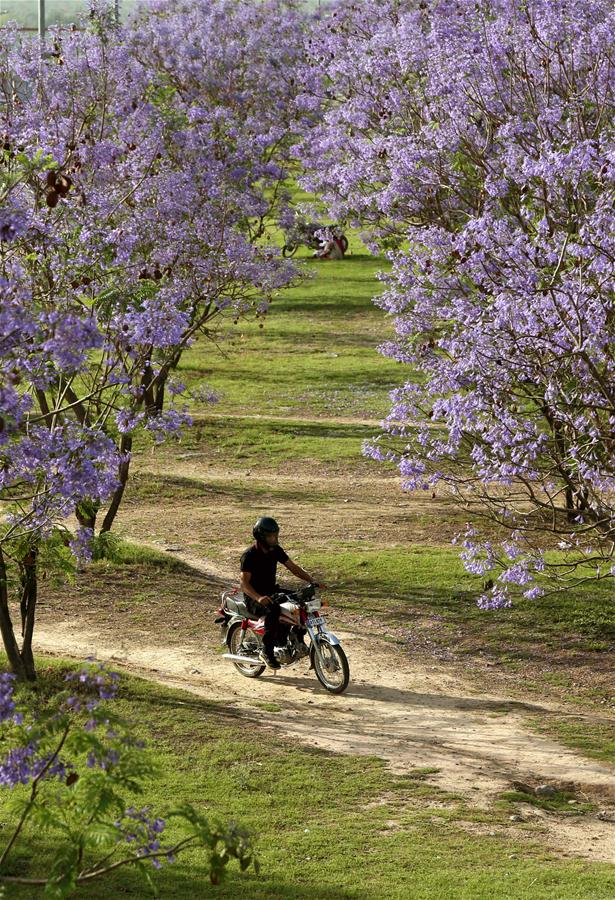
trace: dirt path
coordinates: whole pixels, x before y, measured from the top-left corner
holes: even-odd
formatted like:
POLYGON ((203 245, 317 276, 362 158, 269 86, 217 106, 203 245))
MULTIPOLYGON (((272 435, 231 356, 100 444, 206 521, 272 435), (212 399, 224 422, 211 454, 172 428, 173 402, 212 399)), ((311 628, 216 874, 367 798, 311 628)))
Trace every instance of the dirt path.
MULTIPOLYGON (((305 662, 285 672, 246 680, 221 658, 213 643, 209 648, 195 639, 177 644, 157 643, 153 635, 132 630, 129 635, 109 625, 93 627, 75 616, 62 622, 41 620, 35 637, 38 650, 81 658, 90 655, 112 661, 162 683, 175 685, 210 699, 219 700, 302 742, 337 752, 380 756, 398 773, 420 766, 439 770, 428 779, 444 790, 462 795, 473 805, 488 806, 499 792, 510 788, 513 781, 528 783, 573 784, 576 791, 600 797, 604 819, 592 815, 564 817, 543 812, 527 804, 520 827, 543 835, 549 846, 563 853, 599 860, 615 861, 615 771, 529 731, 524 719, 530 713, 545 717, 567 714, 556 705, 523 703, 493 694, 478 694, 449 667, 428 665, 396 656, 394 662, 386 644, 345 633, 339 634, 349 657, 352 681, 346 693, 339 697, 326 694, 305 662), (279 712, 268 711, 258 706, 265 703, 279 712)), ((182 554, 184 562, 215 578, 228 574, 205 567, 200 560, 182 554)))
POLYGON ((232 413, 227 412, 221 413, 211 412, 201 415, 194 415, 192 418, 195 423, 217 419, 224 421, 231 419, 279 422, 287 422, 316 423, 320 425, 326 425, 367 426, 377 429, 381 427, 384 417, 378 418, 373 418, 342 416, 329 416, 299 415, 293 410, 286 415, 274 414, 236 412, 232 413))

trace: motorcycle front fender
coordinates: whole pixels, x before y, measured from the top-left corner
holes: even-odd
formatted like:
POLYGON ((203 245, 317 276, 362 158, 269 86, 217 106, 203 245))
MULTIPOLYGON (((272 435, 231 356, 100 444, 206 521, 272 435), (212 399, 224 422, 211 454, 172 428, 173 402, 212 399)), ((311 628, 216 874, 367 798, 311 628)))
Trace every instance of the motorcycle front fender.
POLYGON ((332 645, 340 645, 341 643, 339 639, 332 633, 327 631, 321 631, 319 635, 315 635, 315 636, 325 640, 327 642, 332 645))
POLYGON ((319 632, 318 628, 313 628, 308 624, 306 622, 305 627, 309 635, 313 647, 317 642, 318 638, 324 640, 332 645, 341 645, 339 639, 325 628, 322 628, 319 632))
POLYGON ((310 669, 314 669, 314 657, 318 654, 320 659, 320 650, 318 644, 319 641, 326 642, 333 646, 342 644, 334 634, 325 630, 320 632, 307 628, 311 640, 310 657, 310 669))

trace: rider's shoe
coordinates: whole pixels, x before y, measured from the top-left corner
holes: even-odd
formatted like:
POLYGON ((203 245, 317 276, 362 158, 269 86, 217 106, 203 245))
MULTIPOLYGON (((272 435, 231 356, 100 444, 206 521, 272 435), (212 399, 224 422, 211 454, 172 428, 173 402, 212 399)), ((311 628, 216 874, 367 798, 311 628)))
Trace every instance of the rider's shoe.
POLYGON ((259 660, 269 667, 273 669, 279 669, 281 668, 280 664, 274 656, 267 654, 265 650, 262 650, 259 654, 259 660))

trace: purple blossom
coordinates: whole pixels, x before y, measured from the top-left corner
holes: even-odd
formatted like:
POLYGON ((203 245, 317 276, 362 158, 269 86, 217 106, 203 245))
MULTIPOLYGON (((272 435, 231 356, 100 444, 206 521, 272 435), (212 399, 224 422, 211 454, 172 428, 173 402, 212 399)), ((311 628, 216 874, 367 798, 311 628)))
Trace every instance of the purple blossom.
MULTIPOLYGON (((100 663, 96 665, 91 664, 77 672, 71 672, 66 677, 67 683, 79 686, 81 693, 93 695, 95 699, 105 700, 112 699, 117 695, 119 684, 119 673, 109 671, 104 664, 100 663)), ((80 707, 80 700, 72 696, 66 703, 74 708, 80 707)), ((88 709, 92 709, 95 705, 88 705, 88 709)))
MULTIPOLYGON (((123 834, 126 842, 134 845, 136 855, 143 858, 152 857, 152 863, 156 868, 160 868, 163 862, 157 857, 151 856, 160 852, 161 848, 160 836, 164 831, 166 824, 165 820, 159 817, 152 817, 149 807, 144 807, 140 809, 130 807, 126 809, 124 819, 119 821, 115 824, 123 834)), ((176 858, 168 852, 165 857, 166 862, 173 863, 176 858)))
POLYGON ((509 607, 513 604, 511 598, 506 590, 496 586, 489 593, 480 595, 477 604, 482 610, 495 610, 509 607))
POLYGON ((35 757, 36 747, 32 744, 22 747, 16 747, 9 750, 5 758, 0 764, 0 785, 12 788, 19 784, 27 785, 40 771, 43 763, 35 757))
POLYGON ((0 724, 5 722, 10 721, 20 724, 21 720, 20 714, 15 712, 15 703, 13 694, 14 688, 15 676, 10 673, 0 673, 0 724))
POLYGON ((0 242, 11 243, 20 237, 26 232, 29 222, 27 213, 22 209, 9 206, 5 206, 0 209, 0 242))
POLYGON ((71 551, 77 560, 82 563, 91 561, 93 552, 92 544, 94 537, 93 529, 85 526, 80 526, 76 534, 69 544, 71 551))
POLYGON ((38 746, 36 742, 31 742, 24 745, 11 748, 0 764, 0 785, 11 788, 21 785, 27 785, 34 779, 43 777, 47 780, 56 779, 65 780, 69 766, 61 760, 55 760, 51 754, 40 755, 38 746))
MULTIPOLYGON (((0 79, 37 86, 0 111, 6 153, 20 147, 0 218, 0 248, 4 261, 0 308, 1 499, 16 485, 27 499, 12 505, 9 518, 17 537, 20 530, 43 538, 83 500, 94 507, 116 491, 118 466, 130 462, 122 448, 135 430, 147 426, 160 441, 187 422, 185 413, 168 405, 168 398, 183 394, 181 385, 167 382, 183 351, 203 332, 210 334, 215 317, 265 311, 273 294, 293 280, 297 273, 261 233, 290 201, 283 183, 302 114, 297 102, 300 86, 293 77, 303 53, 303 16, 281 0, 260 4, 217 0, 207 4, 154 2, 124 28, 115 27, 104 3, 83 30, 57 32, 53 38, 60 54, 41 55, 36 42, 16 40, 13 33, 0 34, 0 79), (159 91, 168 92, 165 110, 151 100, 159 91)), ((73 545, 78 554, 86 553, 87 538, 81 532, 73 545)))

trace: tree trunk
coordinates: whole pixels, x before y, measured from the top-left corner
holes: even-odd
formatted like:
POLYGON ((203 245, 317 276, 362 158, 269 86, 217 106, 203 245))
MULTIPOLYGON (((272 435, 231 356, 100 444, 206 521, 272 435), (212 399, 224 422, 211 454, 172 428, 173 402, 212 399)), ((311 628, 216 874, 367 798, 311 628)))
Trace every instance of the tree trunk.
POLYGON ((31 547, 23 558, 21 564, 22 597, 21 604, 22 634, 22 646, 20 655, 24 666, 26 678, 30 680, 36 680, 36 675, 32 647, 32 639, 33 635, 38 592, 37 571, 37 547, 31 547))
POLYGON ((570 524, 574 522, 577 514, 575 507, 573 491, 571 486, 567 485, 565 489, 566 510, 567 520, 570 524))
POLYGON ((128 478, 130 465, 130 454, 132 447, 132 435, 123 435, 120 444, 120 450, 126 457, 120 464, 118 471, 118 475, 120 483, 112 497, 111 503, 103 521, 101 528, 101 533, 110 531, 122 500, 128 478))
MULTIPOLYGON (((32 668, 28 673, 17 643, 9 610, 6 565, 3 553, 0 546, 0 631, 11 671, 21 680, 33 680, 35 676, 32 668)), ((33 626, 33 612, 32 614, 32 628, 33 626)))

